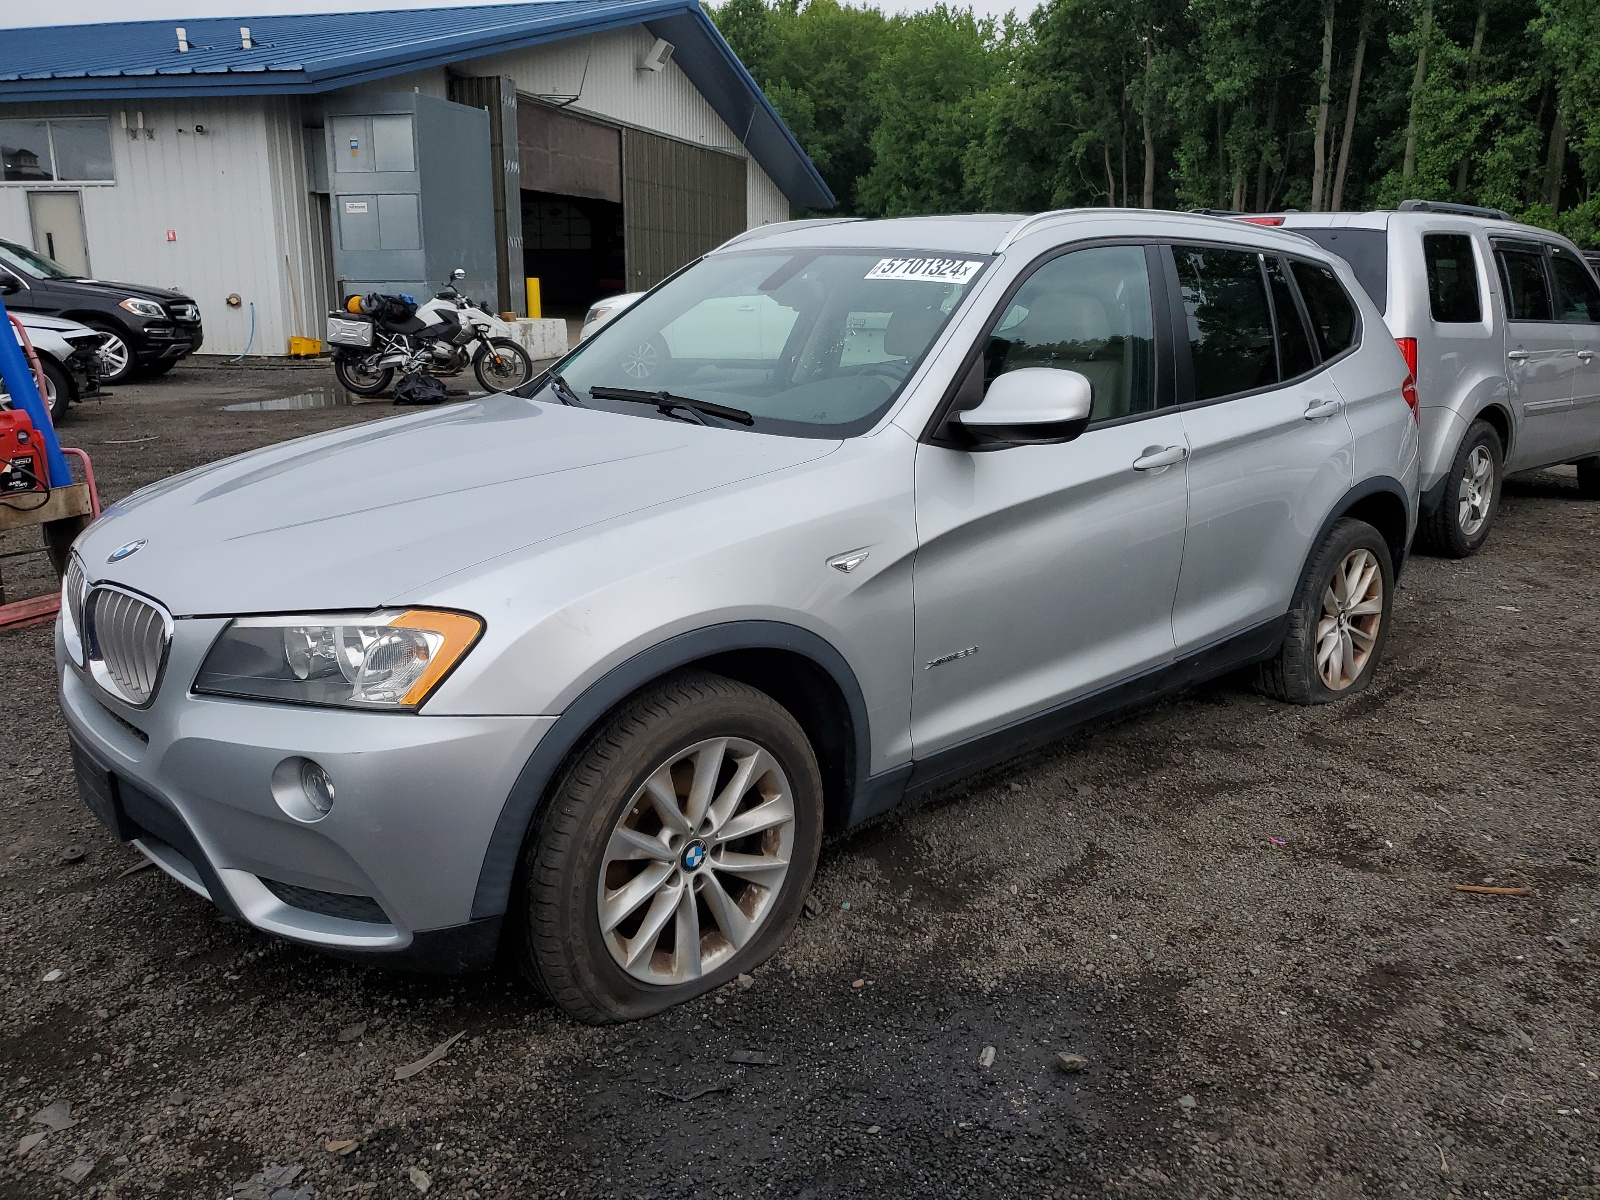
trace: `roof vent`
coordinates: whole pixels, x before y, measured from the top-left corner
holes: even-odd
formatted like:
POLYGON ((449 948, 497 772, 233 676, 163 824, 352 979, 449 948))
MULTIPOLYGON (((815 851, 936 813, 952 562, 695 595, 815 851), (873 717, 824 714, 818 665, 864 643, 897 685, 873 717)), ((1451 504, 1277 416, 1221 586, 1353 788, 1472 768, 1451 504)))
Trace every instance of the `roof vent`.
POLYGON ((250 28, 242 25, 239 29, 241 49, 248 50, 255 48, 256 43, 252 39, 250 28))
POLYGON ((181 53, 188 52, 191 48, 184 27, 176 27, 177 50, 181 53))
POLYGON ((639 65, 639 69, 655 72, 661 72, 673 54, 674 45, 658 37, 639 65))

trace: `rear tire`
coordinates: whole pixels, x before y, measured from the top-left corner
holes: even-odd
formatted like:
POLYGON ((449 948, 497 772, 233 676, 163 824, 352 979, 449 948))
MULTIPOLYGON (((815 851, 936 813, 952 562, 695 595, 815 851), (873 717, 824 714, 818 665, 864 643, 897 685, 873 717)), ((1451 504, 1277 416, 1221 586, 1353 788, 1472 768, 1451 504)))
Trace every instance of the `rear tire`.
POLYGON ((1289 703, 1308 705, 1330 703, 1359 693, 1367 687, 1381 660, 1390 624, 1395 579, 1388 544, 1374 526, 1346 517, 1337 522, 1309 561, 1291 604, 1284 640, 1279 654, 1259 667, 1258 686, 1264 693, 1289 703))
POLYGON ((822 786, 813 750, 795 719, 771 697, 746 685, 702 671, 669 678, 625 705, 592 738, 540 808, 520 865, 512 906, 512 943, 525 973, 567 1013, 590 1024, 642 1018, 714 989, 763 962, 784 943, 800 913, 815 868, 822 835, 822 786))
POLYGON ((1459 559, 1474 555, 1484 544, 1497 514, 1503 478, 1504 449, 1498 433, 1487 421, 1476 420, 1456 451, 1438 508, 1422 515, 1417 534, 1418 548, 1439 556, 1459 559))
POLYGON ((394 377, 394 368, 386 368, 369 371, 362 370, 360 366, 348 360, 336 359, 333 366, 336 379, 348 391, 354 394, 367 397, 380 395, 388 389, 394 377))
POLYGON ((1578 491, 1580 498, 1587 500, 1600 500, 1600 455, 1579 460, 1574 464, 1577 472, 1578 491))

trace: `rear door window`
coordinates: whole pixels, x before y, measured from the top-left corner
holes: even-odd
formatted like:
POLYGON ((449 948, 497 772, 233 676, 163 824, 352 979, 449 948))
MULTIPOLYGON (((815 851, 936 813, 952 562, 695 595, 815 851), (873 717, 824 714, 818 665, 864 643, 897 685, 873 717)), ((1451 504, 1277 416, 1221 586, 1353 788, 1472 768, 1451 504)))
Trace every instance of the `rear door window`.
POLYGON ((1522 321, 1551 321, 1553 317, 1552 300, 1544 266, 1544 254, 1535 244, 1499 244, 1495 249, 1506 293, 1510 319, 1522 321))
POLYGON ((1321 247, 1343 258, 1351 267, 1357 281, 1373 301, 1380 313, 1386 311, 1387 275, 1387 231, 1380 229, 1334 229, 1308 226, 1293 228, 1293 232, 1306 237, 1321 247))
POLYGON ((1422 236, 1431 314, 1434 321, 1442 323, 1474 323, 1482 320, 1482 308, 1473 242, 1471 235, 1450 233, 1432 233, 1422 236))
POLYGON ((1261 258, 1259 253, 1218 247, 1174 246, 1173 251, 1187 322, 1196 400, 1213 399, 1276 384, 1278 378, 1276 347, 1261 258))
POLYGON ((1284 380, 1293 379, 1312 370, 1316 363, 1309 337, 1282 259, 1270 256, 1266 261, 1278 335, 1280 374, 1284 380))
POLYGON ((1567 323, 1600 323, 1600 289, 1586 265, 1568 250, 1558 247, 1552 250, 1550 261, 1555 284, 1555 296, 1557 319, 1567 323))
POLYGON ((1301 292, 1322 356, 1325 360, 1343 352, 1354 343, 1359 328, 1355 306, 1332 269, 1324 265, 1296 259, 1292 265, 1293 274, 1301 292))

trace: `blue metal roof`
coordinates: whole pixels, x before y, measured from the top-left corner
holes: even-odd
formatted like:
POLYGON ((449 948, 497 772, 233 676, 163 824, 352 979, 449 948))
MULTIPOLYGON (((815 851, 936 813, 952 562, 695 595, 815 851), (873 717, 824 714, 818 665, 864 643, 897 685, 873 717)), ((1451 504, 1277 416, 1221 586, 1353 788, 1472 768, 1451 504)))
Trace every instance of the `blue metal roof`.
POLYGON ((10 29, 0 36, 0 102, 233 95, 312 94, 602 30, 638 24, 675 45, 673 59, 793 204, 812 209, 832 208, 834 197, 783 121, 695 0, 539 0, 533 3, 371 12, 164 20, 10 29), (184 27, 191 49, 180 53, 175 30, 184 27), (250 27, 253 49, 241 48, 240 25, 250 27))

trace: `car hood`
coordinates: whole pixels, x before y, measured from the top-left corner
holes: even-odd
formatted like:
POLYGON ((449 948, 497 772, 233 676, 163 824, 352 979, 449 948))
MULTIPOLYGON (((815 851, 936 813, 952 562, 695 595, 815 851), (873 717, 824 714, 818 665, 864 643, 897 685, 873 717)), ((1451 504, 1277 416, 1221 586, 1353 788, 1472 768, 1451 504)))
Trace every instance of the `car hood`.
POLYGON ((90 580, 113 581, 158 598, 177 616, 375 608, 422 597, 429 582, 578 530, 821 457, 838 447, 839 442, 784 437, 547 404, 502 395, 272 446, 163 481, 111 506, 77 543, 90 580), (113 564, 112 553, 142 539, 145 544, 113 564))
POLYGON ((74 320, 51 317, 36 313, 20 311, 14 314, 22 325, 31 331, 46 330, 68 335, 95 335, 95 331, 74 320))
POLYGON ((143 285, 84 278, 50 280, 45 284, 52 293, 88 296, 102 299, 115 292, 114 303, 131 296, 165 302, 194 303, 191 298, 177 291, 143 285))

